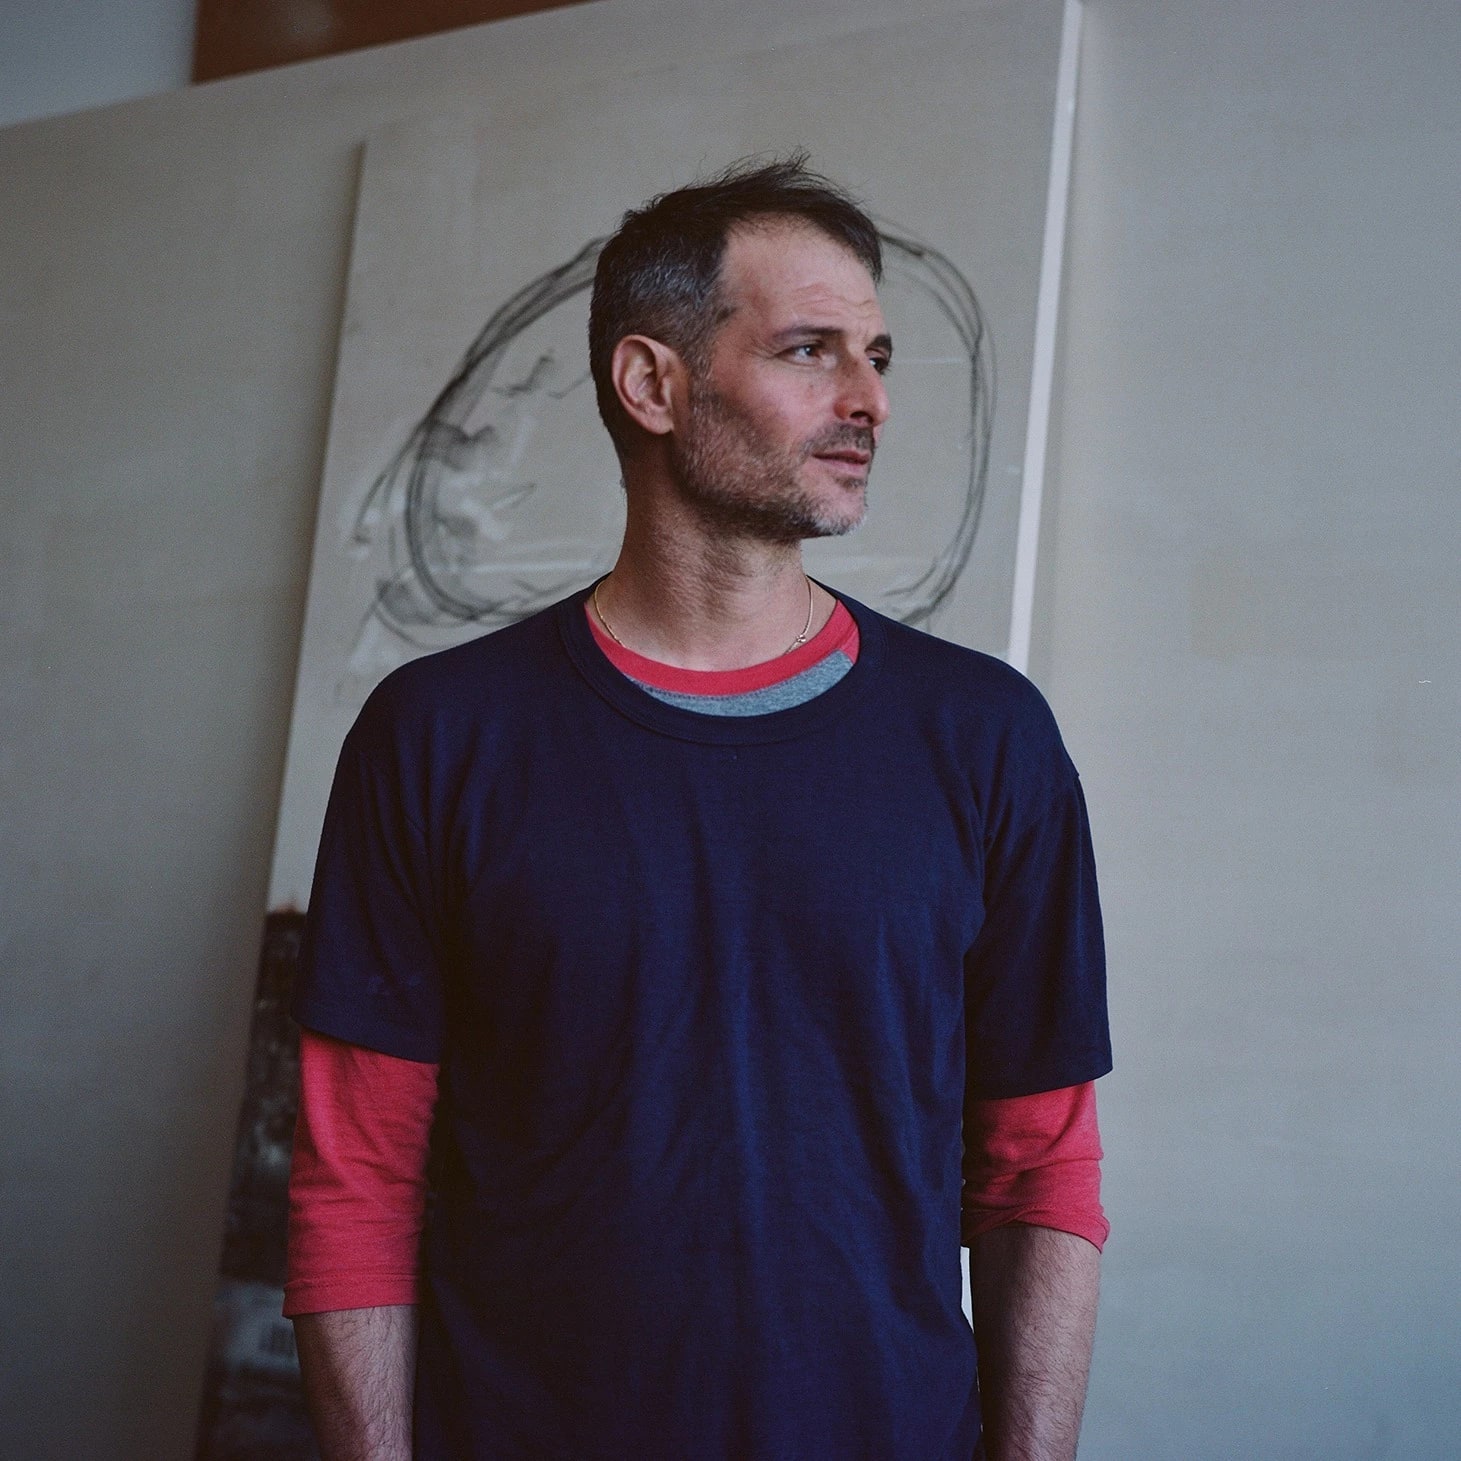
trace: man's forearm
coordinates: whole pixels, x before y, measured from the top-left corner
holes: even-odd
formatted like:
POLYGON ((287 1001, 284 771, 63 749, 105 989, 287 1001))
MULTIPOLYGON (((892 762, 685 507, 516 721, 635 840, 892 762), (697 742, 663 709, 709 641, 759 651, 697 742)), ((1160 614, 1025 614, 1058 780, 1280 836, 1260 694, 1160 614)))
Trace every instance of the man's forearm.
POLYGON ((1093 1341, 1101 1255, 1087 1240, 1058 1230, 1013 1223, 978 1236, 970 1250, 970 1277, 988 1461, 1072 1461, 1075 1455, 1093 1341))
POLYGON ((298 1315, 294 1321, 306 1399, 323 1461, 410 1461, 412 1446, 412 1407, 418 1315, 414 1306, 388 1306, 298 1315))

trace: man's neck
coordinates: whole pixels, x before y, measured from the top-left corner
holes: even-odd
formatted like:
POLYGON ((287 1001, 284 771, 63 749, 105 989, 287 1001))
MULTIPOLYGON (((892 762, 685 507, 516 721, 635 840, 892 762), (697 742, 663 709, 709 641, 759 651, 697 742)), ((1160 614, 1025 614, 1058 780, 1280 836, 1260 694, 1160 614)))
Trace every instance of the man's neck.
POLYGON ((772 543, 698 531, 692 524, 669 521, 660 513, 648 522, 631 511, 623 546, 611 575, 600 585, 595 612, 614 638, 644 656, 684 669, 731 670, 774 659, 823 626, 836 604, 829 593, 806 579, 799 543, 772 543))

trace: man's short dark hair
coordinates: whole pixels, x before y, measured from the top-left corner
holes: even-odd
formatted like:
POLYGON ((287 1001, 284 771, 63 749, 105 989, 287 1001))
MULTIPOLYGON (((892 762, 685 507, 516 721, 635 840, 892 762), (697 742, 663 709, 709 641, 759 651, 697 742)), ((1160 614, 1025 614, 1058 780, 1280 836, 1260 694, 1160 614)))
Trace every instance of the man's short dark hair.
POLYGON ((845 190, 808 168, 805 152, 766 162, 751 158, 687 187, 663 194, 625 215, 618 231, 606 242, 598 260, 592 294, 589 331, 590 366, 600 414, 618 449, 627 447, 631 425, 609 378, 615 345, 628 334, 643 334, 671 347, 695 369, 701 366, 716 329, 728 313, 719 291, 721 268, 728 234, 737 225, 777 219, 800 220, 851 250, 877 282, 882 272, 881 246, 874 222, 845 190))

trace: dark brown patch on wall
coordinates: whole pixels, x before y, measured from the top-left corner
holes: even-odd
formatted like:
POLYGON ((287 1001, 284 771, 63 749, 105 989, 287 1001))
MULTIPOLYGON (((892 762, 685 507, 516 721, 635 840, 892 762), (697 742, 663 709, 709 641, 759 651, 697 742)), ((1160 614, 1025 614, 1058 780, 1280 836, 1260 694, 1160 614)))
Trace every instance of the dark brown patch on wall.
POLYGON ((433 34, 513 16, 555 8, 584 0, 405 0, 257 0, 198 0, 192 80, 199 82, 433 34))
POLYGON ((288 1013, 305 915, 280 911, 266 916, 247 1060, 246 1082, 240 1115, 196 1452, 197 1461, 317 1461, 318 1454, 304 1409, 292 1324, 282 1316, 289 1172, 299 1082, 298 1031, 288 1013))

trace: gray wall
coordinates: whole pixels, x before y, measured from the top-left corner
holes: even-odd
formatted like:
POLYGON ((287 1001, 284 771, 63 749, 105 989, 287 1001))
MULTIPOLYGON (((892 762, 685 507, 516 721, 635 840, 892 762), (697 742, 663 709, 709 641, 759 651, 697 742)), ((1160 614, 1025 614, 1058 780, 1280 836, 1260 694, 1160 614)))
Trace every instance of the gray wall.
MULTIPOLYGON (((1059 712, 1093 804, 1110 936, 1119 1071, 1102 1086, 1112 1240, 1084 1457, 1449 1458, 1461 1453, 1455 1157, 1461 652, 1456 433, 1461 11, 1451 2, 1088 0, 1059 391, 1034 670, 1059 712)), ((190 1455, 323 443, 359 139, 376 120, 469 98, 487 62, 532 106, 560 62, 624 77, 666 55, 816 30, 825 8, 611 2, 0 132, 0 576, 0 1033, 4 1110, 0 1195, 0 1456, 176 1459, 190 1455)), ((877 11, 847 0, 838 25, 877 11)))
POLYGON ((0 127, 79 109, 149 95, 189 83, 196 8, 195 0, 51 0, 5 0, 0 6, 0 127))
POLYGON ((1121 1060, 1104 1093, 1112 1238, 1086 1454, 1098 1457, 1461 1457, 1457 1069, 1461 875, 1461 474, 1456 404, 1461 375, 1461 85, 1461 6, 1437 3, 1230 3, 1199 6, 1095 0, 1088 7, 1058 436, 1057 491, 1038 676, 1050 687, 1096 804, 1121 1060))

